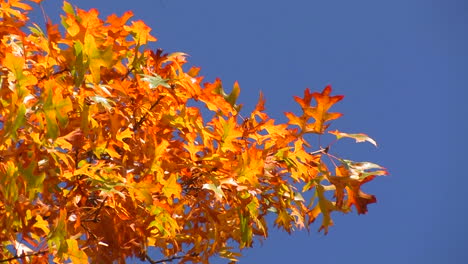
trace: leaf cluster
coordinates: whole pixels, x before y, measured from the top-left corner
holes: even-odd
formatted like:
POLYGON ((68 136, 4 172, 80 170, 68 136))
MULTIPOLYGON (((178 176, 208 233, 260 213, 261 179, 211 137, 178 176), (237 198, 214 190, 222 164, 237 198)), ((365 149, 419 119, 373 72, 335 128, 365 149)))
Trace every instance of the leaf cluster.
MULTIPOLYGON (((0 260, 25 263, 71 262, 76 263, 124 263, 130 256, 156 263, 146 254, 150 248, 157 248, 166 259, 207 263, 212 256, 217 255, 235 261, 240 255, 239 249, 252 246, 255 240, 268 237, 267 215, 274 215, 274 225, 288 232, 308 227, 321 216, 320 229, 326 233, 333 223, 331 213, 335 211, 347 213, 354 207, 359 214, 366 213, 368 204, 376 202, 375 196, 362 192, 361 186, 378 175, 387 174, 385 169, 373 163, 352 161, 332 156, 329 147, 312 146, 310 136, 324 134, 331 122, 342 114, 329 112, 330 108, 344 97, 331 95, 331 87, 327 87, 320 93, 305 90, 304 97, 294 97, 302 109, 301 114, 287 113, 288 123, 278 124, 266 114, 262 95, 252 113, 242 118, 237 98, 241 89, 236 82, 230 94, 225 91, 220 80, 204 83, 197 67, 186 69, 186 53, 165 54, 162 50, 154 51, 146 47, 148 43, 157 39, 150 34, 151 29, 142 21, 129 21, 133 13, 127 12, 121 16, 112 15, 103 20, 96 9, 86 11, 63 2, 62 29, 48 21, 44 30, 29 21, 27 11, 31 10, 31 1, 19 0, 0 1, 0 192, 0 260)), ((350 134, 332 130, 337 139, 348 137, 361 141, 375 142, 364 134, 350 134)))

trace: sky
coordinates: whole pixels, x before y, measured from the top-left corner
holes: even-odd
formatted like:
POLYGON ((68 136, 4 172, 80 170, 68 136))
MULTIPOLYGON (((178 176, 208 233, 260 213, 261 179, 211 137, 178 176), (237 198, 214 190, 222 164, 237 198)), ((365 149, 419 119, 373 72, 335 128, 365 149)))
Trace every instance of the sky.
MULTIPOLYGON (((134 19, 141 19, 153 29, 153 33, 159 40, 153 46, 169 52, 181 51, 189 54, 189 64, 201 67, 206 81, 213 81, 217 76, 222 79, 225 87, 231 87, 237 79, 242 90, 239 100, 246 111, 254 109, 260 90, 265 94, 267 112, 271 117, 285 122, 284 111, 298 111, 293 95, 302 95, 305 87, 318 92, 331 83, 335 94, 345 94, 345 99, 334 107, 334 111, 344 113, 343 117, 333 122, 331 128, 346 132, 364 132, 379 142, 376 149, 370 144, 356 144, 351 140, 334 145, 333 153, 349 159, 375 162, 389 169, 390 175, 378 178, 364 186, 364 191, 376 195, 379 203, 370 205, 368 215, 334 214, 334 225, 327 236, 317 232, 320 224, 316 223, 309 232, 299 230, 291 235, 271 229, 270 237, 261 244, 255 243, 253 248, 244 251, 239 263, 358 263, 362 264, 411 263, 465 263, 468 258, 468 206, 465 199, 468 185, 468 174, 463 168, 467 160, 468 102, 468 2, 464 0, 397 0, 387 1, 365 0, 299 0, 295 1, 259 0, 253 1, 191 0, 134 0, 130 1, 108 0, 69 0, 82 9, 97 8, 104 17, 112 13, 121 14, 128 9, 134 12, 134 19)), ((61 1, 45 0, 44 7, 49 16, 57 18, 61 1)))

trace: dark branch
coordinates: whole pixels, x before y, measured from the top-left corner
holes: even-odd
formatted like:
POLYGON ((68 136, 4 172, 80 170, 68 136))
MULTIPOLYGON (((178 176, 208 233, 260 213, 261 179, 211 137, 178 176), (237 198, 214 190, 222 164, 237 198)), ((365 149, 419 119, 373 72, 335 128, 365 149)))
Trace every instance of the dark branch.
POLYGON ((152 104, 150 108, 143 116, 135 125, 133 130, 135 131, 139 129, 139 128, 146 119, 149 113, 150 112, 158 105, 164 96, 162 95, 160 95, 156 101, 152 104))
POLYGON ((69 72, 71 71, 67 68, 60 70, 51 74, 52 75, 44 76, 43 77, 38 80, 41 81, 42 81, 51 77, 54 76, 67 72, 69 72))
POLYGON ((100 212, 103 207, 105 203, 108 198, 107 196, 101 203, 98 209, 93 213, 87 216, 95 215, 94 216, 93 218, 87 218, 80 221, 84 222, 93 222, 98 223, 100 221, 99 216, 100 212))
POLYGON ((148 262, 152 264, 156 264, 166 262, 171 262, 175 260, 181 259, 187 256, 191 256, 194 257, 198 255, 199 254, 194 253, 190 255, 178 256, 174 256, 169 258, 158 260, 152 260, 148 255, 148 254, 145 255, 145 259, 149 261, 148 262))
POLYGON ((48 251, 46 250, 41 250, 43 251, 33 252, 35 253, 26 254, 16 255, 10 258, 6 259, 2 259, 1 258, 0 263, 5 262, 9 262, 16 259, 20 259, 24 257, 27 257, 41 255, 48 253, 48 251))

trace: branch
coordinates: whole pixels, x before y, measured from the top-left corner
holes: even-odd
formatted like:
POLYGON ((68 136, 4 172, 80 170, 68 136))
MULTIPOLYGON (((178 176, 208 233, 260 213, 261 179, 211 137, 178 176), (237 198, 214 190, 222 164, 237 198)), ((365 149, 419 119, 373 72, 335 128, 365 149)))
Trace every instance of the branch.
POLYGON ((323 153, 328 154, 329 150, 330 147, 328 145, 326 148, 322 148, 319 150, 312 152, 311 152, 308 154, 314 155, 319 153, 323 153))
POLYGON ((41 77, 39 80, 39 82, 40 82, 53 76, 55 76, 61 74, 65 72, 69 72, 71 71, 67 68, 65 68, 63 69, 53 73, 50 75, 41 77))
POLYGON ((165 95, 160 95, 156 101, 152 104, 150 108, 143 116, 135 125, 133 129, 135 131, 139 129, 139 128, 146 119, 150 111, 151 111, 157 106, 164 96, 165 95))
POLYGON ((0 263, 5 262, 9 262, 16 259, 20 259, 20 258, 33 256, 42 255, 48 253, 48 250, 41 250, 43 251, 33 252, 35 253, 26 254, 16 255, 7 259, 2 259, 1 258, 0 263))
POLYGON ((171 262, 175 260, 181 259, 188 256, 190 256, 194 257, 199 255, 197 253, 193 253, 189 255, 179 256, 174 256, 169 258, 158 260, 152 260, 148 255, 148 254, 145 255, 145 259, 149 261, 148 262, 152 264, 156 264, 166 262, 171 262))
POLYGON ((100 221, 99 216, 100 212, 103 207, 105 203, 108 198, 107 196, 101 203, 101 204, 97 210, 93 213, 88 215, 88 217, 94 214, 94 216, 93 218, 89 218, 81 220, 83 222, 93 222, 98 223, 100 221))
POLYGON ((130 74, 134 69, 133 66, 129 68, 125 74, 121 79, 121 81, 125 80, 130 74))

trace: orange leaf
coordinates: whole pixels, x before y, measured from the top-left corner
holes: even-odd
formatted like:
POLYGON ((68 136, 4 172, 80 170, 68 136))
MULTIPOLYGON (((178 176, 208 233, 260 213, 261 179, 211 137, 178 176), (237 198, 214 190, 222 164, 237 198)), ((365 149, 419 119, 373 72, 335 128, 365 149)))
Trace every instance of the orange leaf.
POLYGON ((366 178, 362 181, 355 180, 351 180, 346 188, 349 197, 348 198, 348 204, 349 206, 353 205, 356 207, 358 214, 363 214, 367 213, 367 205, 372 203, 376 203, 377 201, 374 195, 370 195, 365 193, 360 189, 362 184, 363 184, 375 178, 375 176, 371 176, 366 178))
POLYGON ((140 45, 144 45, 148 42, 150 41, 154 41, 158 40, 154 37, 150 35, 151 28, 146 25, 143 21, 139 20, 137 21, 132 21, 132 26, 124 26, 124 29, 134 34, 136 42, 140 45))
POLYGON ((351 172, 344 166, 340 166, 336 168, 336 172, 337 176, 329 176, 328 179, 331 183, 335 185, 336 189, 335 194, 336 200, 336 207, 341 208, 343 204, 344 194, 345 189, 348 195, 347 208, 353 205, 356 207, 358 214, 365 214, 367 211, 367 205, 376 202, 375 196, 367 194, 361 191, 360 186, 376 177, 373 175, 369 176, 361 180, 351 178, 351 172))
POLYGON ((316 99, 317 103, 317 107, 307 107, 304 112, 307 116, 311 116, 315 119, 315 123, 310 127, 308 127, 308 130, 312 130, 316 133, 322 134, 328 126, 325 122, 339 118, 343 114, 339 113, 329 113, 328 111, 334 104, 343 99, 343 96, 340 95, 336 96, 329 96, 331 92, 331 86, 327 86, 321 93, 313 93, 312 96, 316 99))

